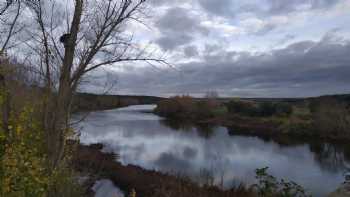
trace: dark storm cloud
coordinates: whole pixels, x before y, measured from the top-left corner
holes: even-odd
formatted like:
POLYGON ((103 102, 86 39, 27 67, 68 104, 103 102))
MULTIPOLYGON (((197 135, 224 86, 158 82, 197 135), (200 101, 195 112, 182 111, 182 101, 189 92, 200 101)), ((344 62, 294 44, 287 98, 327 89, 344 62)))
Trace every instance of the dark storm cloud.
POLYGON ((200 34, 204 35, 208 34, 209 30, 203 26, 200 25, 200 21, 197 15, 191 14, 190 10, 184 8, 177 7, 171 8, 166 11, 165 15, 161 17, 157 22, 156 20, 156 26, 163 35, 155 41, 165 50, 172 50, 179 46, 189 43, 193 40, 193 35, 200 34))
POLYGON ((199 22, 198 17, 195 16, 190 13, 190 10, 184 8, 176 7, 175 8, 171 8, 167 10, 166 14, 162 17, 156 22, 158 28, 162 30, 163 31, 174 31, 174 33, 178 32, 182 32, 186 33, 187 32, 191 33, 196 32, 206 33, 209 31, 208 30, 199 24, 199 22))
POLYGON ((216 49, 207 54, 201 61, 193 62, 177 66, 182 72, 174 71, 170 69, 158 72, 151 71, 147 68, 138 70, 137 74, 135 73, 125 73, 120 75, 120 88, 126 91, 136 92, 141 94, 147 92, 153 94, 173 94, 196 93, 200 94, 210 90, 217 90, 221 95, 232 96, 253 96, 276 97, 303 96, 311 96, 332 93, 342 93, 350 91, 349 83, 350 83, 350 41, 336 42, 332 39, 326 37, 318 42, 309 41, 305 41, 292 44, 285 48, 268 52, 259 54, 248 52, 228 52, 223 49, 216 49))
POLYGON ((189 35, 183 34, 175 34, 171 36, 162 36, 156 40, 157 44, 164 50, 173 50, 180 46, 190 43, 193 39, 194 38, 189 35))

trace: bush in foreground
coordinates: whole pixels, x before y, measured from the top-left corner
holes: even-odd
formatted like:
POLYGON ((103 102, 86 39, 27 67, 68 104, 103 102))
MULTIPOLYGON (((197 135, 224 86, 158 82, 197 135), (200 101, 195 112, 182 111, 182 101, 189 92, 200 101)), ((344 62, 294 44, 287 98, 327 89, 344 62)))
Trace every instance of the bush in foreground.
POLYGON ((282 179, 279 181, 274 177, 271 175, 267 174, 268 167, 260 169, 256 169, 256 178, 258 182, 257 184, 253 185, 253 188, 256 189, 258 196, 267 197, 309 197, 310 195, 306 193, 306 192, 303 187, 294 182, 292 182, 286 181, 282 179))
MULTIPOLYGON (((13 197, 60 197, 64 196, 71 197, 80 196, 82 190, 75 180, 74 174, 68 165, 62 165, 52 170, 49 168, 47 156, 47 145, 45 141, 45 134, 34 110, 35 109, 27 104, 21 109, 11 110, 9 121, 8 128, 4 128, 3 122, 0 123, 0 196, 13 197)), ((6 98, 3 93, 0 96, 0 109, 6 98)), ((68 151, 66 155, 66 162, 70 161, 68 151)))

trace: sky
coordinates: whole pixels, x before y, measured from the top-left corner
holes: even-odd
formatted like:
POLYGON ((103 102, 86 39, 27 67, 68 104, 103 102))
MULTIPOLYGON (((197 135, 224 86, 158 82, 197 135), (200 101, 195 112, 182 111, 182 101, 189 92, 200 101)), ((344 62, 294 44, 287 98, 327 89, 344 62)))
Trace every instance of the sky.
POLYGON ((127 94, 169 96, 185 94, 196 96, 202 96, 209 91, 215 91, 224 97, 306 97, 330 94, 350 93, 350 0, 195 0, 148 0, 147 17, 143 20, 146 25, 139 23, 132 23, 128 30, 134 34, 134 42, 141 46, 147 46, 147 50, 166 59, 171 66, 166 65, 151 65, 138 62, 121 65, 94 72, 90 77, 88 85, 82 86, 81 90, 98 93, 103 91, 103 85, 107 79, 112 79, 117 82, 108 92, 112 94, 127 94))

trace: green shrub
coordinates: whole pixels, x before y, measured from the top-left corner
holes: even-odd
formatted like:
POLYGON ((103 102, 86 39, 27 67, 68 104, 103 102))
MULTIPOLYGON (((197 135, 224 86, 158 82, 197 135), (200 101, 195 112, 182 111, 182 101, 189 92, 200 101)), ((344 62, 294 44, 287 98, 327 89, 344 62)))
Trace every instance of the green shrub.
POLYGON ((259 116, 260 114, 259 109, 255 103, 246 101, 234 100, 232 100, 226 104, 227 109, 229 113, 234 114, 239 114, 247 116, 259 116))
POLYGON ((270 102, 266 102, 256 103, 249 101, 232 100, 226 104, 229 113, 234 114, 238 114, 246 116, 259 117, 267 117, 275 115, 289 115, 293 112, 293 108, 290 104, 283 102, 276 102, 278 103, 270 102))
POLYGON ((291 134, 297 136, 306 136, 310 137, 314 134, 312 126, 312 122, 309 120, 302 119, 299 117, 295 116, 291 116, 286 119, 281 126, 281 130, 285 133, 291 134))
POLYGON ((213 118, 218 116, 223 110, 219 103, 215 100, 213 99, 208 99, 197 102, 195 109, 196 118, 202 120, 213 118))
POLYGON ((277 115, 291 115, 293 112, 293 106, 291 104, 284 102, 279 102, 275 104, 276 110, 277 115))
POLYGON ((177 97, 172 97, 166 100, 160 101, 157 106, 154 112, 162 116, 178 119, 190 119, 205 120, 219 116, 225 114, 227 110, 225 106, 223 106, 218 102, 214 99, 208 99, 197 101, 191 97, 187 96, 175 96, 177 97))
POLYGON ((271 116, 277 113, 277 109, 276 104, 275 104, 271 102, 262 102, 264 103, 260 103, 259 106, 260 115, 263 116, 271 116))
POLYGON ((177 97, 172 97, 166 100, 160 101, 157 105, 156 109, 155 110, 156 113, 162 116, 168 117, 179 118, 186 118, 193 117, 195 110, 195 103, 192 97, 188 96, 175 96, 177 97))
POLYGON ((214 109, 213 110, 214 116, 216 117, 220 117, 225 116, 228 112, 227 107, 222 105, 220 105, 220 106, 214 109))

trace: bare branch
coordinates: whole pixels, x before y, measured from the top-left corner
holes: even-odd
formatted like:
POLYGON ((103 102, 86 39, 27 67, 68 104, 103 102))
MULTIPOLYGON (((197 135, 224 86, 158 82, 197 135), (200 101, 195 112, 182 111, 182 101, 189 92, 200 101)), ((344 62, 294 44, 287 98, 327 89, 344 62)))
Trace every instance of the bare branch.
POLYGON ((13 3, 13 0, 7 0, 6 2, 6 6, 0 10, 0 16, 4 14, 13 3))
MULTIPOLYGON (((15 27, 20 14, 21 5, 21 1, 17 1, 17 5, 18 5, 16 10, 16 14, 13 20, 10 24, 10 27, 4 43, 3 43, 1 48, 0 49, 0 56, 2 56, 2 55, 6 49, 10 40, 17 32, 13 32, 15 27)), ((0 15, 2 15, 8 8, 12 3, 12 1, 7 1, 7 5, 0 15)))

